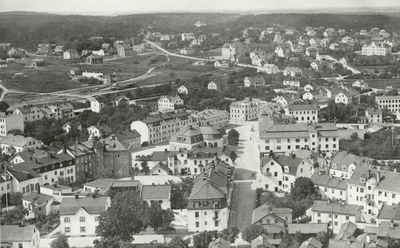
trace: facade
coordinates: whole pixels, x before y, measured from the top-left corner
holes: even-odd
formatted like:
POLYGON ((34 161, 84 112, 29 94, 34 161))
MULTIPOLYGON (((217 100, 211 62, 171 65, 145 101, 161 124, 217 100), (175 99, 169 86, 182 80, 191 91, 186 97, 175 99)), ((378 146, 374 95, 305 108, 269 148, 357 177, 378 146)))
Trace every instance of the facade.
POLYGON ((23 116, 19 115, 11 114, 7 114, 3 112, 0 112, 0 137, 6 137, 9 131, 14 129, 18 129, 24 132, 24 120, 23 116))
MULTIPOLYGON (((389 111, 396 113, 396 112, 400 111, 400 95, 396 95, 398 96, 376 96, 375 98, 375 102, 378 108, 382 109, 386 107, 389 111)), ((1 118, 0 120, 1 122, 1 118)))
POLYGON ((304 149, 309 149, 314 152, 319 153, 324 153, 328 156, 339 150, 339 138, 338 131, 335 124, 327 123, 316 123, 312 124, 306 123, 300 123, 296 124, 277 124, 273 125, 268 129, 260 133, 259 143, 260 151, 260 155, 263 156, 270 153, 270 151, 278 153, 290 153, 295 150, 304 149))
POLYGON ((32 121, 41 119, 44 117, 44 113, 39 107, 33 106, 26 106, 22 107, 17 107, 13 112, 14 115, 22 115, 24 121, 32 121))
POLYGON ((289 208, 274 208, 267 204, 264 204, 259 207, 253 210, 252 217, 252 224, 267 225, 282 225, 284 226, 288 224, 292 223, 292 214, 293 210, 289 208))
POLYGON ((85 62, 87 64, 102 64, 103 62, 103 56, 95 55, 97 54, 93 54, 86 57, 85 62))
POLYGON ((298 68, 294 67, 287 67, 282 71, 284 76, 285 76, 289 75, 294 77, 295 76, 301 76, 302 74, 302 70, 298 68))
POLYGON ((54 200, 53 196, 52 196, 45 194, 40 194, 35 192, 31 192, 23 197, 22 202, 23 205, 29 212, 28 216, 25 218, 29 219, 33 218, 37 218, 41 215, 45 215, 46 216, 53 212, 51 212, 51 205, 52 204, 54 200))
POLYGON ((143 185, 141 191, 141 198, 149 204, 150 207, 153 202, 158 202, 160 205, 162 209, 171 209, 170 197, 171 191, 171 185, 143 185))
POLYGON ((252 120, 257 118, 258 110, 259 106, 262 101, 258 99, 245 98, 244 100, 240 101, 233 102, 230 106, 230 115, 231 119, 242 120, 240 121, 252 120))
POLYGON ((192 118, 188 112, 182 111, 182 112, 154 115, 156 116, 150 116, 145 119, 141 121, 135 121, 131 123, 131 130, 135 129, 141 136, 141 142, 149 142, 149 144, 156 144, 162 142, 169 141, 173 134, 177 132, 184 126, 188 124, 195 124, 192 118))
POLYGON ((183 100, 177 95, 173 96, 162 96, 158 101, 158 109, 161 110, 166 110, 170 109, 171 110, 175 110, 177 106, 182 105, 184 104, 183 100))
POLYGON ((326 174, 320 171, 319 173, 314 173, 310 179, 312 180, 315 186, 317 186, 318 190, 318 194, 322 195, 321 196, 321 199, 327 200, 328 199, 336 199, 341 200, 347 202, 347 184, 349 180, 350 179, 345 179, 341 177, 334 177, 331 175, 326 174))
POLYGON ((385 56, 389 54, 391 54, 391 47, 387 44, 382 43, 381 45, 377 44, 374 42, 372 42, 372 43, 368 45, 366 43, 362 48, 362 55, 370 56, 374 55, 379 56, 385 56))
POLYGON ((258 67, 257 70, 257 72, 263 72, 269 74, 275 74, 279 72, 279 68, 276 65, 272 64, 263 64, 263 65, 258 67))
POLYGON ((338 234, 343 223, 350 221, 354 223, 365 221, 363 216, 359 208, 359 206, 355 205, 347 204, 342 201, 333 201, 327 200, 329 201, 315 201, 312 207, 311 212, 311 223, 329 223, 334 233, 338 234))
POLYGON ((40 141, 32 137, 27 137, 20 135, 8 134, 1 142, 1 152, 9 155, 13 155, 27 149, 33 149, 40 148, 43 146, 43 142, 40 141))
POLYGON ((257 88, 261 87, 265 87, 265 79, 263 77, 259 77, 259 76, 257 77, 245 77, 244 80, 244 87, 253 87, 257 88))
POLYGON ((80 197, 76 196, 75 198, 66 198, 62 199, 59 212, 60 218, 61 233, 69 237, 80 237, 95 236, 95 230, 97 226, 100 219, 100 214, 108 209, 111 205, 111 197, 80 197))
POLYGON ((295 179, 299 177, 304 177, 311 178, 314 172, 314 167, 307 161, 303 159, 292 156, 281 155, 277 156, 272 154, 268 156, 263 158, 260 165, 262 177, 262 183, 266 190, 278 192, 284 191, 285 192, 290 192, 294 184, 295 179))
POLYGON ((292 88, 300 88, 300 86, 301 78, 299 77, 291 77, 293 76, 286 78, 283 80, 283 85, 286 85, 292 88))
POLYGON ((231 180, 232 168, 221 163, 214 167, 211 165, 207 166, 204 171, 194 179, 194 184, 190 195, 187 209, 188 219, 188 232, 198 232, 215 230, 220 231, 228 227, 229 209, 232 184, 231 180))
POLYGON ((359 93, 353 90, 342 90, 340 93, 335 96, 335 103, 342 103, 346 105, 355 101, 355 97, 360 95, 359 94, 359 93))
POLYGON ((195 148, 203 145, 203 136, 201 132, 199 127, 193 127, 192 125, 188 125, 183 127, 179 130, 179 131, 173 134, 169 142, 170 146, 170 150, 175 151, 179 151, 180 149, 184 149, 191 150, 195 148))
POLYGON ((372 163, 373 159, 367 158, 368 157, 357 156, 353 154, 349 153, 345 151, 339 151, 333 155, 330 163, 329 174, 330 175, 334 177, 340 177, 346 179, 350 179, 355 171, 356 167, 364 163, 372 163))
POLYGON ((229 59, 232 57, 236 57, 239 55, 245 55, 246 51, 246 48, 244 44, 238 41, 236 41, 232 43, 225 43, 222 48, 222 57, 229 59))
POLYGON ((88 134, 89 132, 90 139, 99 138, 101 138, 109 135, 112 133, 112 129, 108 126, 104 124, 102 125, 93 125, 87 128, 88 134))
POLYGON ((91 100, 90 105, 91 111, 98 113, 100 113, 101 109, 105 108, 106 107, 125 106, 129 105, 129 98, 128 98, 124 96, 115 97, 99 96, 95 96, 93 100, 91 100))
POLYGON ((383 113, 382 109, 368 108, 367 109, 365 114, 366 116, 369 124, 370 123, 382 123, 383 121, 383 113))
POLYGON ((297 123, 301 123, 318 122, 318 115, 319 109, 317 104, 307 103, 307 102, 303 104, 292 104, 288 106, 287 112, 288 115, 292 115, 296 119, 297 123))
POLYGON ((1 225, 1 247, 8 248, 40 248, 40 233, 36 226, 34 225, 18 226, 20 225, 1 225))
POLYGON ((229 114, 227 111, 221 110, 212 109, 209 109, 198 112, 191 113, 192 118, 198 122, 198 125, 203 126, 209 125, 217 128, 221 128, 227 126, 229 122, 229 114))
POLYGON ((79 59, 80 58, 79 54, 76 50, 72 49, 69 49, 65 51, 64 50, 63 57, 66 61, 67 60, 79 59))

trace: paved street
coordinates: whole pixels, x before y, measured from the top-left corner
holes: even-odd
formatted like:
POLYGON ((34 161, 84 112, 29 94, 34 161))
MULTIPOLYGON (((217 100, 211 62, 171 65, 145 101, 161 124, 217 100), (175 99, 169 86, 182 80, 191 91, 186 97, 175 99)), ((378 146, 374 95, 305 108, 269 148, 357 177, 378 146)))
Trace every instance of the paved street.
POLYGON ((245 228, 251 224, 252 212, 254 208, 255 200, 255 190, 251 190, 251 182, 234 182, 231 203, 231 209, 229 222, 227 227, 237 227, 241 231, 245 228))

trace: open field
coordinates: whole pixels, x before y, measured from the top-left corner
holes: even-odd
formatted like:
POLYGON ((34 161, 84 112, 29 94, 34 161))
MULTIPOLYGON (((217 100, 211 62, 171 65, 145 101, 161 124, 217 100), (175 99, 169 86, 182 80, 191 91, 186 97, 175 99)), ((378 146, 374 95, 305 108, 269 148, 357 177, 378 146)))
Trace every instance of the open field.
POLYGON ((374 88, 384 89, 386 84, 386 86, 391 86, 392 84, 393 88, 395 88, 399 89, 400 87, 400 79, 374 79, 368 80, 363 80, 368 83, 369 87, 374 88))

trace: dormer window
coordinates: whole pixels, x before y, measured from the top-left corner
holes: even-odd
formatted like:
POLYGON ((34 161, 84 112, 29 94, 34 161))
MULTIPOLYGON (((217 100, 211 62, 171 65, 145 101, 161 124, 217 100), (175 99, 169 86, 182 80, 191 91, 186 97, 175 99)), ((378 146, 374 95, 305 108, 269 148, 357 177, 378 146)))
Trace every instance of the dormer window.
POLYGON ((285 173, 289 173, 289 168, 290 167, 286 166, 284 168, 285 173))
POLYGON ((332 166, 333 169, 336 169, 336 163, 333 163, 332 166))
POLYGON ((347 165, 342 165, 342 170, 347 170, 347 165))

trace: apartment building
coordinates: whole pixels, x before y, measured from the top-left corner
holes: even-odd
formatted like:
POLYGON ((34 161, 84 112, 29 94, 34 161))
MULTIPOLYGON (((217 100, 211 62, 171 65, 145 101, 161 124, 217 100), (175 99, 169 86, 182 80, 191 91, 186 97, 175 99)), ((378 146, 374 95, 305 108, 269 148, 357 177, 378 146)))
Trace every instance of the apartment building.
POLYGON ((361 165, 365 163, 372 163, 373 159, 352 154, 345 151, 339 151, 333 155, 330 163, 329 170, 329 175, 330 175, 334 177, 340 177, 346 179, 350 179, 352 176, 357 166, 361 165))
POLYGON ((175 110, 177 106, 182 105, 184 104, 183 100, 177 95, 173 96, 162 96, 158 101, 158 109, 161 110, 175 110))
POLYGON ((187 125, 183 127, 179 130, 179 131, 173 134, 169 142, 170 146, 170 150, 175 151, 179 151, 180 149, 184 149, 191 150, 194 148, 199 147, 203 145, 203 136, 201 132, 199 127, 194 127, 191 125, 187 125))
POLYGON ((26 137, 22 135, 9 134, 2 140, 0 145, 1 149, 1 153, 7 154, 9 155, 13 155, 27 149, 33 149, 40 148, 43 146, 43 142, 32 137, 26 137))
POLYGON ((229 210, 231 195, 232 181, 231 177, 233 168, 228 166, 224 163, 220 163, 217 165, 208 165, 203 172, 194 179, 194 184, 190 195, 187 209, 188 221, 188 232, 195 232, 210 231, 214 230, 219 231, 228 228, 229 210))
POLYGON ((318 190, 318 194, 321 195, 321 199, 338 199, 347 202, 347 184, 349 181, 349 179, 345 179, 341 177, 334 177, 331 175, 325 174, 322 172, 318 172, 320 173, 315 173, 311 176, 310 180, 311 179, 318 190))
POLYGON ((314 169, 312 165, 307 161, 303 159, 295 157, 296 156, 276 155, 271 154, 263 158, 261 162, 260 168, 262 176, 262 184, 266 190, 277 192, 290 192, 297 177, 305 177, 310 178, 314 173, 314 169))
POLYGON ((268 128, 260 127, 260 134, 259 143, 260 155, 263 156, 270 153, 271 151, 275 153, 290 153, 295 150, 308 149, 314 152, 323 154, 330 156, 335 152, 339 150, 339 140, 338 131, 335 124, 329 123, 316 123, 312 124, 306 123, 300 123, 296 124, 274 124, 268 128))
POLYGON ((22 115, 24 121, 33 121, 42 119, 44 117, 44 113, 39 107, 30 105, 30 106, 17 107, 13 112, 13 114, 18 115, 22 115))
POLYGON ((231 119, 244 121, 256 119, 258 116, 258 111, 259 105, 263 102, 259 99, 257 99, 245 98, 244 100, 240 101, 233 102, 230 106, 230 115, 231 119))
POLYGON ((61 233, 69 237, 94 237, 96 234, 95 230, 98 225, 100 218, 100 214, 108 209, 111 205, 111 197, 79 197, 77 196, 73 198, 66 198, 62 199, 59 212, 60 218, 61 233))
POLYGON ((290 223, 292 223, 292 214, 293 210, 289 208, 276 208, 271 206, 267 204, 264 204, 253 210, 252 217, 252 224, 265 225, 280 225, 284 226, 290 223))
POLYGON ((229 113, 224 110, 209 109, 198 112, 193 112, 192 111, 191 116, 195 122, 198 122, 198 125, 203 126, 209 125, 213 126, 217 128, 222 127, 220 128, 225 127, 228 125, 229 121, 229 113))
POLYGON ((385 108, 385 107, 390 111, 395 113, 400 111, 400 95, 396 95, 398 96, 376 96, 375 98, 375 102, 378 108, 381 109, 385 108))
POLYGON ((363 55, 370 56, 374 55, 379 56, 385 56, 389 54, 391 54, 392 50, 390 45, 384 43, 378 44, 374 42, 370 43, 372 44, 366 44, 362 47, 362 51, 361 54, 363 55))
POLYGON ((364 217, 362 214, 358 205, 347 204, 343 201, 333 201, 330 200, 326 201, 315 201, 311 209, 311 223, 329 223, 335 234, 339 232, 342 225, 343 224, 349 221, 355 223, 365 221, 364 217))
POLYGON ((9 114, 2 112, 0 112, 0 138, 2 137, 6 137, 9 131, 14 129, 18 129, 24 132, 24 119, 22 115, 9 114))
POLYGON ((135 129, 141 136, 141 142, 147 142, 150 144, 155 144, 167 141, 169 141, 173 134, 179 131, 183 126, 188 125, 195 125, 197 124, 190 115, 190 114, 184 111, 169 113, 163 114, 161 113, 157 115, 150 116, 145 119, 141 121, 133 121, 131 124, 131 130, 135 129))
POLYGON ((297 123, 301 123, 318 122, 318 115, 319 109, 318 104, 314 103, 314 104, 308 101, 304 102, 306 103, 300 104, 290 104, 287 109, 285 109, 287 113, 285 114, 290 115, 291 115, 295 118, 297 123))

